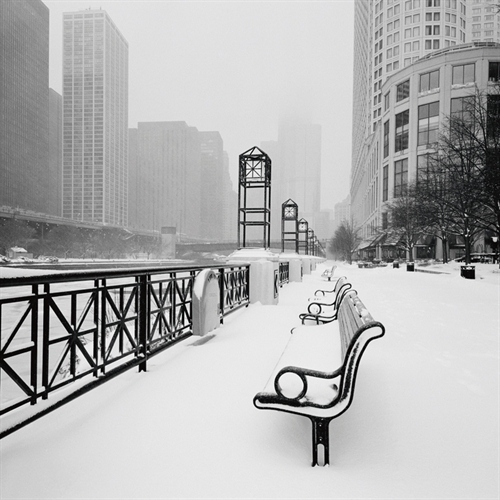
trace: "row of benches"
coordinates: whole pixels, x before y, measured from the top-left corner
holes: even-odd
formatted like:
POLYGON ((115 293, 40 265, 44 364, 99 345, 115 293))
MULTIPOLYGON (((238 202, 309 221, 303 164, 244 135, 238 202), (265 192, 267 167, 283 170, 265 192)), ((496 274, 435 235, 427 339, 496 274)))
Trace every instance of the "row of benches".
POLYGON ((292 329, 290 338, 264 389, 254 397, 254 405, 259 409, 271 409, 304 416, 312 421, 312 466, 320 465, 320 452, 323 451, 323 465, 329 465, 329 422, 344 413, 352 402, 357 372, 362 355, 369 342, 384 335, 385 329, 381 323, 374 320, 346 278, 342 277, 337 279, 333 290, 317 290, 307 306, 307 312, 300 314, 301 326, 292 329))

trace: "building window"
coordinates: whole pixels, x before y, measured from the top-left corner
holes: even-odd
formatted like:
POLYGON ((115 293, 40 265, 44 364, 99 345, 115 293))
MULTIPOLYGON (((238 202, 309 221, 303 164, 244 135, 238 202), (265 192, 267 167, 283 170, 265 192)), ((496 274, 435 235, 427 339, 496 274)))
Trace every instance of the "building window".
POLYGON ((383 157, 386 158, 389 154, 389 137, 390 131, 389 124, 389 120, 388 120, 384 123, 384 127, 383 148, 383 157))
POLYGON ((489 78, 488 76, 489 81, 496 81, 496 82, 500 81, 500 62, 491 62, 490 60, 489 65, 489 78))
POLYGON ((418 146, 427 145, 437 142, 439 119, 439 102, 438 101, 431 103, 422 105, 418 107, 418 146))
POLYGON ((401 151, 408 148, 408 139, 409 117, 409 109, 400 113, 395 116, 395 152, 401 151))
POLYGON ((425 155, 421 155, 417 156, 417 183, 428 178, 429 168, 429 163, 430 155, 428 154, 423 154, 425 155))
POLYGON ((462 84, 471 83, 475 81, 475 64, 473 63, 471 64, 461 65, 453 67, 453 71, 452 84, 462 84))
POLYGON ((383 212, 382 215, 382 229, 384 230, 388 228, 388 216, 387 212, 383 212))
POLYGON ((469 96, 465 97, 451 98, 451 113, 452 117, 462 120, 465 122, 472 122, 475 114, 475 100, 474 96, 469 96))
POLYGON ((389 177, 388 170, 388 165, 385 165, 383 168, 382 189, 382 201, 384 202, 388 200, 388 181, 389 177))
POLYGON ((497 141, 500 133, 500 95, 487 95, 487 132, 490 137, 497 141))
POLYGON ((387 111, 389 109, 390 105, 390 92, 389 92, 384 95, 384 111, 387 111))
POLYGON ((404 82, 398 85, 397 84, 397 89, 396 102, 398 102, 404 99, 409 97, 410 84, 409 80, 408 80, 404 82))
POLYGON ((407 158, 395 162, 394 165, 395 169, 394 174, 394 197, 398 197, 403 195, 407 186, 408 178, 408 160, 407 158))

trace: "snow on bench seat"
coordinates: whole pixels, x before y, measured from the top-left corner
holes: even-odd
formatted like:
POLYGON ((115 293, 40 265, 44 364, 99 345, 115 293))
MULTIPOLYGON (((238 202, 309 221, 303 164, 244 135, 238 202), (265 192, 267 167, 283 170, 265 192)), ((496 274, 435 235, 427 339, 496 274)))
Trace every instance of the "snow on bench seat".
POLYGON ((301 402, 307 402, 325 405, 331 402, 337 397, 338 387, 333 380, 307 377, 305 384, 303 378, 298 374, 288 370, 287 367, 300 367, 301 369, 324 372, 334 371, 342 366, 342 352, 340 336, 337 325, 324 324, 313 328, 309 326, 298 327, 293 329, 288 343, 263 390, 264 393, 279 394, 288 399, 295 399, 303 393, 302 397, 297 400, 301 402))
POLYGON ((357 371, 363 352, 370 341, 383 336, 386 330, 381 323, 374 320, 353 289, 345 294, 339 305, 337 319, 325 324, 294 328, 286 347, 263 390, 254 397, 254 405, 259 409, 271 409, 305 416, 311 420, 313 428, 313 466, 318 465, 318 447, 322 446, 325 466, 329 463, 329 422, 345 412, 352 402, 357 371))

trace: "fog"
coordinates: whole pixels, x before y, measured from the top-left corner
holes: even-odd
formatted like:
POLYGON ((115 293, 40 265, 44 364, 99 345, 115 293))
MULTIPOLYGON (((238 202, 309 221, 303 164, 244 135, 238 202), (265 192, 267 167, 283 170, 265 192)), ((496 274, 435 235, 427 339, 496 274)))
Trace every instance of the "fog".
POLYGON ((184 121, 202 131, 216 130, 220 132, 229 155, 231 176, 236 188, 238 155, 263 141, 277 139, 279 120, 288 117, 300 117, 322 126, 322 208, 331 208, 348 194, 351 150, 352 53, 354 0, 305 1, 168 1, 158 0, 70 1, 44 0, 50 11, 50 87, 62 94, 62 12, 101 8, 108 13, 129 44, 129 127, 136 127, 138 122, 157 121, 184 121))

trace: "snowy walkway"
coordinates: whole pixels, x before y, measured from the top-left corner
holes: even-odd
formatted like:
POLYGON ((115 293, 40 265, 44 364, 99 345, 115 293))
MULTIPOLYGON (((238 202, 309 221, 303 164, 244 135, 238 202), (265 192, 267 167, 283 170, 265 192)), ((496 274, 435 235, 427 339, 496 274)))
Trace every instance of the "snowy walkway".
POLYGON ((497 499, 499 495, 499 274, 492 274, 492 265, 485 272, 486 279, 464 280, 457 275, 416 274, 390 268, 362 269, 341 265, 335 274, 347 276, 372 314, 386 326, 386 336, 370 344, 361 363, 353 406, 331 425, 331 467, 311 468, 311 431, 308 419, 277 412, 255 410, 251 398, 263 387, 309 295, 318 287, 332 286, 319 278, 328 261, 300 284, 292 283, 281 289, 279 306, 254 305, 230 316, 210 341, 195 346, 195 338, 152 359, 148 373, 127 373, 0 441, 1 500, 17 498, 72 499, 272 498, 497 499))

